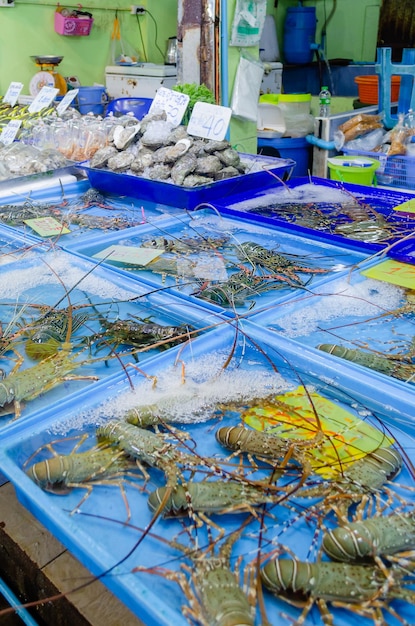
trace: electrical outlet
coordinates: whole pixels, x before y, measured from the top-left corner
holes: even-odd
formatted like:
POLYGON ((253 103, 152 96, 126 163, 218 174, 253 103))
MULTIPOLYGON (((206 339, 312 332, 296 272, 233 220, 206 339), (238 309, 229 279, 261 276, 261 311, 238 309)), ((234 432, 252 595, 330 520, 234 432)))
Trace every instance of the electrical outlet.
POLYGON ((130 13, 133 15, 143 15, 146 11, 145 7, 140 5, 131 5, 131 9, 130 13))
POLYGON ((15 7, 15 2, 12 0, 0 0, 0 7, 15 7))

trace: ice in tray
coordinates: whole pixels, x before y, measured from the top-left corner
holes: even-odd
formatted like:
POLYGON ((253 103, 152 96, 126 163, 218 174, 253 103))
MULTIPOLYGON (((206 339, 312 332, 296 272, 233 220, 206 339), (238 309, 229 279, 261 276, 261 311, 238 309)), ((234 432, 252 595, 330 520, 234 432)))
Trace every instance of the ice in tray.
POLYGON ((409 387, 415 397, 415 353, 414 332, 415 298, 415 267, 387 259, 370 263, 347 276, 325 285, 318 294, 305 294, 266 312, 252 316, 253 321, 297 343, 297 349, 312 348, 311 352, 318 350, 334 363, 345 362, 356 370, 356 376, 363 367, 378 379, 379 387, 388 377, 397 382, 397 388, 404 386, 409 387))
MULTIPOLYGON (((150 626, 184 625, 192 607, 196 621, 218 621, 207 612, 228 613, 226 601, 233 598, 246 624, 282 626, 299 618, 304 608, 292 605, 263 587, 263 606, 259 594, 258 568, 275 569, 273 563, 288 559, 287 588, 304 585, 305 601, 311 584, 316 598, 325 596, 328 613, 337 625, 371 625, 381 614, 390 626, 412 621, 413 603, 408 595, 415 581, 412 568, 387 557, 399 557, 399 524, 406 530, 407 548, 413 548, 413 509, 415 496, 410 468, 414 458, 415 441, 405 428, 399 428, 386 406, 376 405, 376 394, 363 403, 345 376, 345 386, 332 385, 309 373, 307 360, 294 368, 284 356, 283 343, 268 338, 269 333, 243 320, 237 329, 231 319, 227 325, 187 346, 143 364, 142 372, 131 373, 133 388, 122 377, 88 395, 46 411, 41 422, 9 435, 0 441, 0 469, 14 484, 19 500, 92 572, 91 579, 72 580, 73 586, 86 585, 96 576, 132 610, 140 621, 150 626), (397 545, 365 542, 370 557, 367 567, 332 560, 322 549, 344 519, 372 519, 374 531, 395 524, 397 545), (242 429, 261 443, 253 458, 231 450, 227 444, 242 429), (128 410, 130 417, 162 417, 157 430, 140 427, 126 420, 128 410), (168 483, 176 499, 170 516, 155 514, 171 503, 165 489, 168 483), (140 468, 124 450, 129 442, 141 442, 133 452, 145 463, 140 468), (93 464, 97 454, 106 455, 106 463, 93 473, 93 464), (213 584, 213 598, 203 599, 204 582, 213 584), (356 593, 364 593, 364 612, 356 601, 356 593), (70 472, 63 477, 57 469, 61 460, 70 472), (306 576, 292 572, 292 561, 306 576), (274 444, 272 457, 264 440, 274 444), (376 545, 378 559, 370 558, 376 545), (81 475, 74 472, 81 460, 81 475), (364 469, 357 480, 354 472, 364 469)), ((325 624, 316 602, 310 602, 304 624, 325 624)))
POLYGON ((173 208, 166 205, 138 200, 118 194, 102 193, 91 187, 87 180, 74 183, 63 188, 58 185, 50 189, 19 193, 18 188, 9 196, 0 199, 0 222, 32 236, 64 245, 69 242, 87 238, 94 234, 120 230, 154 221, 174 212, 173 208))
POLYGON ((111 233, 67 246, 71 250, 90 258, 98 259, 129 275, 213 309, 223 311, 230 315, 257 311, 292 294, 313 289, 340 273, 349 271, 355 264, 366 258, 366 254, 340 248, 323 241, 308 240, 291 232, 223 216, 209 209, 202 209, 182 217, 174 216, 161 222, 120 233, 111 233))
POLYGON ((1 335, 1 366, 3 377, 0 389, 0 430, 12 428, 20 421, 57 402, 128 368, 141 367, 141 363, 178 344, 190 342, 207 327, 220 323, 218 316, 208 315, 206 311, 172 296, 168 298, 155 290, 89 261, 58 249, 0 268, 0 289, 2 296, 0 305, 1 335))

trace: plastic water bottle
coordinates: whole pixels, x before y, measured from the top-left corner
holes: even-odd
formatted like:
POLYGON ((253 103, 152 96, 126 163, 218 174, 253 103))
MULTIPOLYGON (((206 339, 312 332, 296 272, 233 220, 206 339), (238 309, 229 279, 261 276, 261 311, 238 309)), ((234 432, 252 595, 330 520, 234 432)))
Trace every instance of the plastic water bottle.
POLYGON ((329 117, 330 115, 331 94, 327 86, 323 86, 319 94, 319 117, 329 117))

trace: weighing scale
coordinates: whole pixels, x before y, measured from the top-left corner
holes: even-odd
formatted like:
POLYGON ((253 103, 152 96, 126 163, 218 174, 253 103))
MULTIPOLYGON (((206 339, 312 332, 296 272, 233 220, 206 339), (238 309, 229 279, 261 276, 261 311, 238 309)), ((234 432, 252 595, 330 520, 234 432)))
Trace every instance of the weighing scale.
POLYGON ((32 78, 29 85, 29 88, 31 96, 36 96, 44 86, 53 87, 59 89, 58 95, 61 96, 65 95, 68 89, 67 84, 63 76, 58 73, 55 68, 59 65, 63 58, 62 56, 31 56, 31 58, 40 69, 32 78))

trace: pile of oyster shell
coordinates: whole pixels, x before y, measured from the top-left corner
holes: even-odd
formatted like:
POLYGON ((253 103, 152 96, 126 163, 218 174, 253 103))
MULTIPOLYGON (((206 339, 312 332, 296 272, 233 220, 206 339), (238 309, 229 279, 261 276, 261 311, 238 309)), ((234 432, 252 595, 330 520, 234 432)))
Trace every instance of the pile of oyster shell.
POLYGON ((203 139, 189 135, 185 126, 174 126, 167 120, 164 112, 158 112, 146 115, 141 121, 128 115, 118 118, 119 123, 110 130, 108 145, 98 150, 89 161, 90 168, 103 168, 111 171, 135 175, 158 181, 163 181, 186 187, 195 187, 246 173, 247 165, 242 163, 239 153, 231 147, 228 141, 216 141, 203 139))

